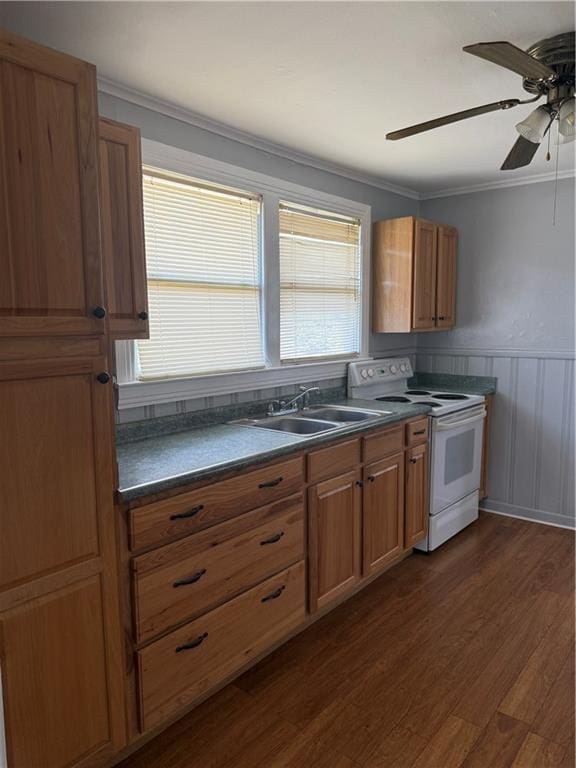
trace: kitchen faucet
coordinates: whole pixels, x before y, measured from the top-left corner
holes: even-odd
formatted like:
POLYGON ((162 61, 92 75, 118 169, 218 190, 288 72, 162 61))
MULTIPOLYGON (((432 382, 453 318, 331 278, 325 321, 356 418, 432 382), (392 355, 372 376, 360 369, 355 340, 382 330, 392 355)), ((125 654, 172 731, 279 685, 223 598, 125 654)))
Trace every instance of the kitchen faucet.
POLYGON ((321 391, 318 386, 307 387, 301 386, 299 393, 288 401, 282 401, 274 400, 269 405, 267 411, 267 416, 284 415, 294 413, 309 405, 309 393, 321 391), (276 409, 276 405, 279 407, 276 409))

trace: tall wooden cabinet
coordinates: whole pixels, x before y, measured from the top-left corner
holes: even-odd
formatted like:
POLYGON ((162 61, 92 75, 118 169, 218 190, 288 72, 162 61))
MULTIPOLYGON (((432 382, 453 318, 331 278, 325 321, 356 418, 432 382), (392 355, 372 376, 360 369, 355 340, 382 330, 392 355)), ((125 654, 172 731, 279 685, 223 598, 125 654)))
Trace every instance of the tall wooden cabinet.
POLYGON ((121 630, 113 498, 114 488, 113 401, 108 359, 100 234, 96 72, 92 65, 42 47, 0 30, 0 435, 0 664, 8 768, 72 768, 103 763, 125 744, 123 635, 121 630))
POLYGON ((456 268, 458 231, 453 227, 413 217, 398 218, 374 223, 373 246, 373 332, 401 332, 443 330, 451 328, 455 325, 456 268))

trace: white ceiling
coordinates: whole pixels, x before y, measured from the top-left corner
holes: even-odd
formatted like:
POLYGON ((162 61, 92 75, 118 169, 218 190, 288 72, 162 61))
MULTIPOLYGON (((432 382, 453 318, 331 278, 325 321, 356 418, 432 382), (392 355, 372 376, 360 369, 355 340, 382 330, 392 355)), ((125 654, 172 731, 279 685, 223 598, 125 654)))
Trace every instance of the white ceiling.
MULTIPOLYGON (((502 98, 524 97, 519 76, 462 52, 463 45, 481 41, 508 40, 523 48, 540 39, 574 28, 574 2, 48 2, 0 2, 0 25, 26 36, 96 63, 100 76, 271 142, 424 193, 554 171, 554 162, 546 163, 543 148, 528 168, 505 173, 498 169, 517 135, 513 126, 534 107, 527 106, 487 115, 397 142, 386 142, 384 133, 421 121, 502 98)), ((574 144, 560 148, 559 169, 574 169, 574 144)))

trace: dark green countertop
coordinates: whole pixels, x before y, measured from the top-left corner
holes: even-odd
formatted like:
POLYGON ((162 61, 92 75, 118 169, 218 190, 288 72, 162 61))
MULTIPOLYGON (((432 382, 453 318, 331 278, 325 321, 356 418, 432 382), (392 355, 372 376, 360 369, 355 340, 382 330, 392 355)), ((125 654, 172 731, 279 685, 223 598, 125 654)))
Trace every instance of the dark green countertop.
POLYGON ((119 445, 117 449, 119 476, 118 500, 126 502, 203 480, 216 480, 219 475, 231 470, 243 470, 267 461, 342 438, 429 412, 429 406, 358 400, 339 400, 337 404, 383 411, 382 416, 369 421, 352 423, 327 432, 306 436, 284 433, 260 428, 226 424, 203 427, 119 445))

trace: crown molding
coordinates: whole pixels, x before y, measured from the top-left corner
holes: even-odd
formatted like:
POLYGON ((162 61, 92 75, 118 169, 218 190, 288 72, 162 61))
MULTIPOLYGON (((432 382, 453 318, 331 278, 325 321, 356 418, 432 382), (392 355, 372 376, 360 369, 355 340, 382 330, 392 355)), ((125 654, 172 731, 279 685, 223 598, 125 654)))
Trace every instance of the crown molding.
MULTIPOLYGON (((364 173, 336 163, 322 160, 316 157, 264 139, 171 103, 146 94, 109 79, 98 77, 98 86, 99 91, 194 126, 201 129, 299 164, 303 165, 411 199, 420 201, 504 188, 551 181, 555 179, 555 173, 539 174, 458 187, 443 189, 427 193, 418 191, 391 183, 380 177, 364 173)), ((575 178, 576 171, 570 170, 558 173, 558 179, 575 178)))
POLYGON ((304 165, 405 197, 416 200, 420 200, 420 194, 414 190, 393 184, 379 177, 368 174, 300 152, 280 144, 274 143, 197 113, 175 105, 105 78, 98 78, 98 91, 105 93, 196 127, 277 156, 304 165))
MULTIPOLYGON (((419 200, 426 200, 474 193, 479 192, 518 186, 554 181, 556 178, 556 173, 547 173, 525 176, 499 181, 495 181, 460 187, 449 188, 429 193, 420 193, 419 200)), ((557 176, 558 180, 572 178, 576 178, 576 170, 560 171, 557 176)))

